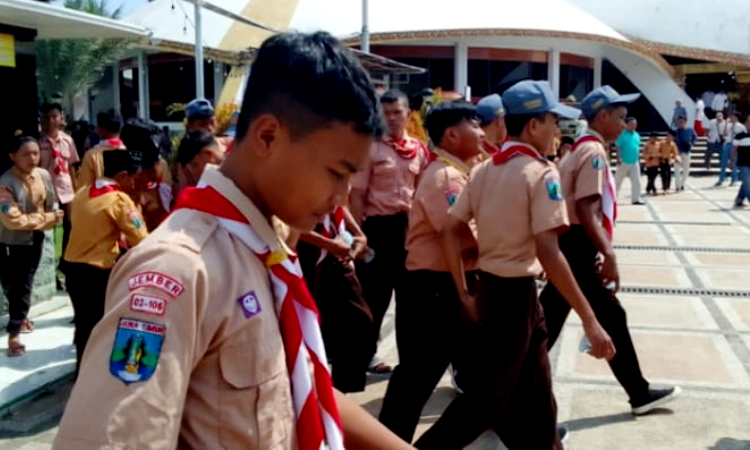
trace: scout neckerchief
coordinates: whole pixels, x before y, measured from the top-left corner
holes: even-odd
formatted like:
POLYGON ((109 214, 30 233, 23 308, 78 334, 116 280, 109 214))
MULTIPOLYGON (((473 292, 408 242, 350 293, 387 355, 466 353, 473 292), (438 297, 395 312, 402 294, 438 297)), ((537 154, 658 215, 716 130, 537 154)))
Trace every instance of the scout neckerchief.
POLYGON ((104 178, 99 178, 92 185, 89 190, 89 198, 94 198, 105 194, 111 192, 116 192, 121 191, 119 184, 115 181, 110 179, 104 178))
MULTIPOLYGON (((346 225, 344 219, 344 210, 342 206, 337 206, 333 213, 325 216, 322 222, 321 235, 329 239, 334 239, 343 235, 346 230, 346 225)), ((328 253, 325 249, 321 249, 317 264, 319 264, 324 260, 328 253)))
POLYGON ((466 168, 454 160, 445 155, 448 153, 440 149, 436 149, 431 155, 431 161, 439 161, 446 165, 454 168, 467 179, 469 174, 466 168))
POLYGON ((514 141, 507 141, 503 146, 501 150, 493 155, 493 163, 496 165, 500 165, 505 163, 512 158, 519 155, 524 155, 536 159, 543 159, 539 152, 529 145, 514 141))
POLYGON ((489 154, 489 155, 493 155, 501 150, 500 149, 500 148, 486 140, 483 140, 482 144, 483 150, 489 154))
MULTIPOLYGON (((601 169, 606 171, 607 179, 607 185, 602 195, 602 224, 608 234, 610 241, 613 237, 614 227, 617 215, 617 198, 614 178, 606 160, 602 162, 605 166, 601 169)), ((604 143, 599 138, 589 134, 584 134, 576 140, 572 148, 572 152, 585 143, 590 142, 595 142, 604 147, 604 143)))
POLYGON ((53 139, 49 135, 45 135, 45 139, 48 143, 52 152, 55 164, 54 171, 55 175, 67 174, 69 171, 67 160, 63 157, 62 152, 59 147, 63 140, 62 132, 58 131, 57 137, 53 139))
POLYGON ((395 150, 398 155, 405 159, 414 159, 424 148, 423 144, 419 141, 408 137, 397 140, 394 139, 390 136, 384 136, 382 141, 395 150))
POLYGON ((191 209, 213 215, 230 234, 244 244, 264 262, 269 272, 291 380, 293 399, 297 421, 296 428, 300 450, 320 450, 325 447, 331 450, 343 450, 343 429, 335 401, 331 377, 327 367, 327 360, 320 330, 318 310, 306 285, 296 255, 289 255, 283 250, 274 251, 257 234, 248 220, 233 203, 212 187, 201 183, 196 187, 183 190, 174 209, 191 209), (311 376, 309 362, 312 362, 314 379, 311 376))

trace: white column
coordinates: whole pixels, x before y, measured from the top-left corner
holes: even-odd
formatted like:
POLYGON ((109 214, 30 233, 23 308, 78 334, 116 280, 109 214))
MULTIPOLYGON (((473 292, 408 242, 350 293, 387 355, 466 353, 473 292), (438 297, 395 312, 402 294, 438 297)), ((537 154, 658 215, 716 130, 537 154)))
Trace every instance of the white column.
POLYGON ((556 49, 553 49, 548 52, 548 61, 547 65, 548 73, 548 80, 552 88, 555 97, 559 99, 560 95, 560 51, 556 49))
POLYGON ((141 50, 138 54, 138 78, 139 88, 138 92, 139 100, 139 118, 146 120, 148 119, 149 112, 148 103, 149 105, 148 90, 148 76, 147 72, 148 68, 147 59, 145 50, 141 50))
POLYGON ((463 95, 468 85, 468 44, 459 42, 455 44, 454 51, 454 91, 459 94, 463 95))
POLYGON ((111 66, 113 81, 113 99, 113 107, 115 111, 118 115, 121 115, 121 108, 120 85, 120 76, 119 63, 117 62, 111 66))
POLYGON ((204 57, 202 35, 202 2, 199 0, 195 2, 194 12, 195 10, 195 71, 196 93, 196 98, 205 98, 204 89, 205 85, 204 78, 204 57))
POLYGON ((213 73, 214 95, 214 105, 217 105, 221 95, 224 84, 224 64, 214 60, 213 65, 213 73))
POLYGON ((594 57, 593 78, 593 89, 596 89, 602 86, 602 57, 594 57))

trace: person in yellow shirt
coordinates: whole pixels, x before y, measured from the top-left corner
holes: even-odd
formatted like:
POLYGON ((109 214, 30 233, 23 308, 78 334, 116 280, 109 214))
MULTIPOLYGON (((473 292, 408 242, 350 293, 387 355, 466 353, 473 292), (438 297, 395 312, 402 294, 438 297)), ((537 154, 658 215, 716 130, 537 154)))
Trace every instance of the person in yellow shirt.
POLYGON ((114 150, 124 150, 125 146, 120 138, 120 133, 122 126, 122 121, 115 112, 111 111, 108 113, 101 113, 97 115, 97 133, 101 138, 100 143, 85 152, 78 173, 78 187, 90 186, 99 178, 103 176, 103 165, 102 154, 107 151, 114 150))
POLYGON ((675 141, 674 134, 671 130, 670 132, 660 146, 660 163, 659 167, 662 183, 662 190, 665 196, 670 188, 672 168, 675 162, 680 164, 681 160, 675 141))
POLYGON ((645 160, 645 164, 647 176, 647 181, 648 179, 646 190, 647 194, 657 195, 657 191, 655 185, 656 178, 659 173, 660 157, 660 146, 656 135, 651 135, 648 140, 643 152, 643 156, 645 160))
POLYGON ((103 315, 106 290, 109 275, 120 254, 121 235, 131 248, 148 236, 147 230, 141 215, 129 194, 135 189, 135 175, 140 170, 142 155, 137 151, 109 151, 103 153, 103 177, 99 178, 90 186, 84 186, 77 192, 72 204, 72 228, 70 240, 64 254, 67 272, 67 287, 74 309, 75 331, 74 340, 77 352, 76 375, 91 331, 103 315))

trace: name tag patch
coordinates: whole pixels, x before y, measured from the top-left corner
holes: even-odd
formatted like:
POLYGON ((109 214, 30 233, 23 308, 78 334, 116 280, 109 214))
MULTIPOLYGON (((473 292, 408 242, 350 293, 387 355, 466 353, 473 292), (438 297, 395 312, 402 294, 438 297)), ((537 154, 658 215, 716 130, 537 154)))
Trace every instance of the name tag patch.
POLYGON ((127 318, 120 318, 110 358, 110 373, 127 385, 148 380, 153 374, 156 369, 165 335, 165 326, 159 323, 149 322, 127 318))
POLYGON ((250 318, 255 316, 261 312, 261 308, 260 304, 253 290, 246 294, 242 296, 237 300, 246 318, 250 318))
POLYGON ((130 308, 132 311, 161 316, 165 313, 167 301, 163 298, 139 294, 132 294, 131 299, 130 308))
POLYGON ((145 287, 153 288, 164 292, 174 298, 178 298, 184 291, 184 285, 175 279, 171 277, 158 272, 150 271, 135 274, 129 280, 129 287, 130 291, 145 287))

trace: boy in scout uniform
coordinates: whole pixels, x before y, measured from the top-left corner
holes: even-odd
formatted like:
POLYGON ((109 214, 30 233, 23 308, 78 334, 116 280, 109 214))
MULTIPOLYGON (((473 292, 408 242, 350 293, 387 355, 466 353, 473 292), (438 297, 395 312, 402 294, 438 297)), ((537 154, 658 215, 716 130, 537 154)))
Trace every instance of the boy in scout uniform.
MULTIPOLYGON (((388 134, 373 144, 368 161, 352 181, 350 209, 356 220, 362 221, 362 228, 368 239, 368 245, 374 250, 375 258, 369 263, 359 263, 357 269, 367 301, 373 314, 375 326, 378 333, 395 289, 397 302, 402 296, 402 283, 405 270, 405 242, 409 214, 418 176, 426 166, 428 151, 420 141, 409 136, 405 131, 409 112, 408 97, 402 92, 394 90, 383 94, 380 99, 388 129, 388 134)), ((389 372, 391 368, 382 363, 374 360, 372 370, 377 373, 389 372)))
POLYGON ((90 186, 99 178, 103 177, 103 163, 102 154, 107 151, 114 150, 124 150, 125 146, 120 138, 120 133, 122 125, 122 120, 113 112, 108 113, 101 113, 97 115, 97 132, 102 140, 95 146, 85 152, 78 173, 78 187, 90 186))
MULTIPOLYGON (((633 414, 644 414, 674 399, 680 392, 680 388, 652 389, 642 375, 627 325, 626 314, 616 295, 620 285, 619 274, 612 241, 616 212, 616 194, 607 160, 607 144, 618 138, 624 127, 628 104, 636 100, 641 94, 620 95, 608 85, 595 90, 585 97, 581 106, 589 125, 588 132, 578 138, 571 152, 560 167, 562 182, 571 223, 571 228, 560 237, 560 246, 580 287, 601 324, 610 335, 617 350, 617 355, 608 362, 612 371, 629 396, 633 414), (603 256, 603 263, 598 264, 599 255, 603 256)), ((540 295, 549 333, 549 347, 551 348, 559 335, 569 312, 570 308, 561 295, 557 285, 549 284, 540 295)))
POLYGON ((82 187, 77 193, 72 204, 72 227, 70 240, 63 257, 66 263, 67 287, 75 313, 76 370, 78 370, 91 331, 103 315, 107 283, 111 271, 120 254, 121 236, 131 248, 147 237, 146 227, 141 216, 129 194, 135 190, 134 176, 140 168, 141 154, 129 151, 107 151, 102 153, 103 175, 91 185, 82 187))
POLYGON ((295 258, 274 230, 274 223, 279 220, 297 229, 308 230, 346 199, 352 174, 364 165, 372 142, 382 129, 375 93, 366 73, 349 49, 326 33, 305 34, 287 33, 270 37, 257 52, 240 115, 236 145, 221 169, 207 167, 199 186, 184 191, 171 216, 143 242, 123 256, 109 279, 105 315, 94 330, 53 448, 60 450, 128 448, 147 449, 319 449, 326 445, 333 450, 381 449, 398 450, 411 448, 351 401, 331 388, 314 307, 295 258))
MULTIPOLYGON (((481 152, 484 135, 477 118, 477 108, 465 101, 446 101, 433 106, 426 119, 425 126, 435 147, 435 157, 420 178, 409 217, 409 227, 406 244, 407 251, 405 284, 408 288, 408 300, 396 304, 396 330, 399 362, 390 380, 379 419, 404 440, 411 441, 423 407, 448 366, 458 352, 457 345, 464 323, 461 319, 461 302, 457 295, 450 272, 451 256, 444 253, 444 241, 448 235, 448 210, 466 185, 470 169, 469 162, 481 152)), ((457 237, 460 241, 465 270, 469 273, 476 269, 476 244, 473 231, 468 224, 460 229, 457 237)))
POLYGON ((476 112, 481 122, 480 125, 485 135, 485 139, 483 142, 483 152, 487 154, 491 154, 498 150, 507 137, 507 130, 505 122, 505 110, 503 105, 501 96, 497 94, 492 94, 481 99, 476 106, 476 112))
POLYGON ((558 233, 568 226, 566 208, 561 194, 557 169, 543 155, 553 137, 558 115, 571 118, 580 116, 578 110, 559 104, 547 82, 521 81, 503 93, 509 139, 493 157, 473 169, 467 185, 449 211, 451 218, 448 226, 454 236, 445 243, 453 279, 463 305, 478 322, 477 336, 464 346, 468 355, 461 369, 464 393, 450 404, 440 419, 415 444, 416 448, 448 450, 464 448, 492 425, 507 448, 558 449, 562 448, 556 428, 556 410, 547 350, 547 335, 542 311, 537 298, 535 279, 544 269, 551 281, 560 287, 581 317, 586 332, 593 344, 593 353, 599 357, 611 358, 615 351, 611 341, 598 323, 576 283, 557 245, 558 233), (478 251, 478 294, 476 300, 471 298, 467 288, 458 232, 472 219, 476 220, 478 251))
POLYGON ((661 177, 663 194, 666 195, 670 188, 673 165, 676 163, 681 163, 681 158, 674 140, 674 131, 670 130, 665 139, 661 144, 659 148, 660 154, 660 166, 659 166, 661 177))
POLYGON ((647 194, 656 195, 657 191, 655 185, 655 181, 658 175, 659 171, 660 155, 658 137, 656 134, 652 134, 648 139, 643 152, 644 156, 647 178, 647 185, 646 190, 647 194))

